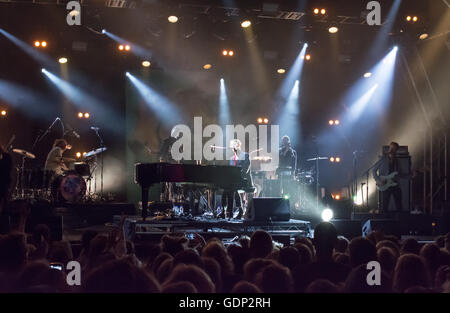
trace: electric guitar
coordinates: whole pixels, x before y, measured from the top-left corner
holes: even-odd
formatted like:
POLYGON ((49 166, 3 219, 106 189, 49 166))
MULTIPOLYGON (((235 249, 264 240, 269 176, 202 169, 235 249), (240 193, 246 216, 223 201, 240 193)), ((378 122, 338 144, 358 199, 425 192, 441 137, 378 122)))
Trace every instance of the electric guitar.
POLYGON ((388 175, 381 176, 380 175, 376 181, 376 183, 377 189, 380 191, 384 191, 391 187, 397 186, 399 184, 394 180, 398 174, 398 172, 393 172, 388 175))

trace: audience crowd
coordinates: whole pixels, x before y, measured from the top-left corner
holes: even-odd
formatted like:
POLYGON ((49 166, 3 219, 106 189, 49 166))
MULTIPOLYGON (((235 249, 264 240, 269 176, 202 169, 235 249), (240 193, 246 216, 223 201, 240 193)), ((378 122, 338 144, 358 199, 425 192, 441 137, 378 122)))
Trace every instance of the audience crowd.
POLYGON ((255 231, 250 237, 244 235, 234 242, 227 244, 216 238, 206 240, 197 234, 190 240, 184 236, 164 235, 159 243, 135 243, 125 240, 118 229, 107 235, 93 231, 84 231, 77 254, 68 241, 52 241, 49 228, 44 225, 37 225, 32 234, 26 234, 19 228, 0 237, 0 292, 97 293, 260 293, 441 293, 450 292, 450 234, 436 238, 432 243, 421 244, 413 239, 402 240, 376 231, 365 238, 357 237, 350 240, 338 235, 336 229, 331 223, 323 222, 316 226, 313 238, 298 237, 292 246, 284 246, 273 241, 269 233, 262 230, 255 231), (69 286, 66 281, 67 270, 65 265, 72 260, 77 260, 81 266, 81 285, 69 286), (367 262, 378 261, 381 266, 381 284, 370 286, 367 282, 367 262), (60 264, 62 269, 55 268, 54 264, 60 264))

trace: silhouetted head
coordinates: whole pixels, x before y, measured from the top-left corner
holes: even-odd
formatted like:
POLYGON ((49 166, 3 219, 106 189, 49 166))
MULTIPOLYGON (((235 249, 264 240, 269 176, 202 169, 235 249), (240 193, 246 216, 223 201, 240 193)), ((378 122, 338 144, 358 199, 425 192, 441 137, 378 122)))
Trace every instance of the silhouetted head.
POLYGON ((409 239, 404 240, 400 251, 401 254, 414 254, 419 255, 420 253, 420 245, 416 239, 412 238, 407 238, 409 239))
POLYGON ((328 222, 321 222, 315 227, 314 232, 314 236, 313 243, 316 250, 316 255, 317 259, 331 259, 332 254, 337 241, 337 231, 334 225, 328 222))
POLYGON ((383 271, 381 271, 379 285, 375 283, 373 285, 369 285, 367 281, 369 275, 373 268, 367 269, 367 264, 362 264, 352 269, 346 280, 344 289, 346 293, 388 293, 392 291, 391 284, 392 286, 392 282, 389 275, 388 275, 383 271))
POLYGON ((246 281, 241 281, 237 283, 236 283, 233 288, 232 287, 231 293, 242 294, 248 294, 257 293, 261 293, 261 291, 257 285, 256 287, 256 285, 246 281))
POLYGON ((324 294, 339 293, 339 289, 337 285, 336 285, 330 281, 325 279, 317 279, 310 283, 307 288, 306 287, 305 293, 319 293, 324 294))
POLYGON ((278 260, 280 264, 287 267, 291 270, 292 270, 300 264, 300 255, 298 251, 295 247, 287 246, 289 247, 284 247, 279 251, 279 255, 278 260))
POLYGON ((367 263, 371 261, 377 261, 377 253, 375 245, 372 242, 365 238, 360 237, 356 237, 351 240, 349 245, 349 249, 350 263, 352 267, 355 267, 367 263))
POLYGON ((283 266, 276 263, 272 263, 274 264, 269 265, 262 270, 262 272, 257 275, 257 285, 261 288, 264 293, 289 293, 293 291, 294 283, 290 270, 286 267, 283 266))
POLYGON ((244 266, 244 279, 252 283, 255 283, 257 274, 259 273, 267 266, 274 264, 274 261, 272 260, 261 258, 253 258, 255 259, 250 259, 244 266))
POLYGON ((83 291, 89 293, 153 293, 160 292, 160 287, 156 279, 143 270, 124 260, 113 260, 102 265, 91 272, 85 279, 82 284, 83 291))
POLYGON ((178 264, 174 269, 169 278, 165 282, 164 286, 177 282, 185 281, 190 282, 195 286, 199 293, 215 293, 215 287, 211 279, 205 271, 194 265, 178 264))
POLYGON ((252 257, 257 258, 263 258, 270 254, 272 252, 273 248, 272 238, 271 235, 267 232, 263 230, 256 230, 252 235, 250 241, 250 248, 252 257))
POLYGON ((161 292, 164 293, 173 293, 177 294, 186 293, 196 293, 198 292, 196 288, 192 283, 185 281, 181 281, 179 282, 175 282, 170 284, 164 285, 161 292))
POLYGON ((428 288, 429 284, 429 278, 427 269, 424 260, 420 257, 416 255, 412 254, 404 254, 399 258, 394 271, 393 287, 396 291, 400 292, 404 292, 407 288, 415 286, 420 286, 428 288))

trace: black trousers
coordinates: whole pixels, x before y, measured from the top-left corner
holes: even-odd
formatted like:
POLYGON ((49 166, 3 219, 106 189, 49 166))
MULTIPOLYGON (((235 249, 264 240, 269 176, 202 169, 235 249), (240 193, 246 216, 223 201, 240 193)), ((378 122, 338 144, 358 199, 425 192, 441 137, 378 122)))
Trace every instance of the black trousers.
POLYGON ((402 192, 400 186, 397 185, 389 188, 386 190, 382 192, 381 207, 382 212, 387 213, 388 211, 389 204, 391 197, 391 195, 394 199, 396 209, 397 213, 402 211, 402 192))
POLYGON ((222 196, 222 207, 228 206, 226 212, 228 217, 232 217, 234 209, 234 204, 236 200, 236 207, 242 208, 242 201, 241 197, 237 191, 231 190, 225 190, 222 196))

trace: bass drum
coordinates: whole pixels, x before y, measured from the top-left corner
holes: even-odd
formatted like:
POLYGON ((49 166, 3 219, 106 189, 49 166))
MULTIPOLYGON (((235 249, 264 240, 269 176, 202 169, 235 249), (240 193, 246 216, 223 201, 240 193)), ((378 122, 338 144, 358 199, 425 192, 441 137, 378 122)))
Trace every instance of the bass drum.
POLYGON ((56 202, 66 202, 73 203, 81 201, 86 193, 86 183, 82 176, 75 173, 69 173, 65 175, 60 175, 56 177, 52 184, 52 188, 51 188, 53 200, 56 202))

